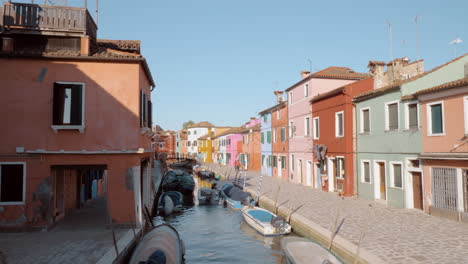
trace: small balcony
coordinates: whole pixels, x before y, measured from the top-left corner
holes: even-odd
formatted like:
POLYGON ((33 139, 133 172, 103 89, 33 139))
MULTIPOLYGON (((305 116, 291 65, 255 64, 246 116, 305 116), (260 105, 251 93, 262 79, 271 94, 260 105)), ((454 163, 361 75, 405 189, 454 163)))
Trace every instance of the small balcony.
POLYGON ((87 35, 92 39, 96 39, 97 26, 92 17, 86 8, 63 6, 53 6, 23 3, 9 2, 3 2, 3 7, 0 6, 0 33, 5 32, 24 34, 35 34, 65 36, 80 36, 87 35))

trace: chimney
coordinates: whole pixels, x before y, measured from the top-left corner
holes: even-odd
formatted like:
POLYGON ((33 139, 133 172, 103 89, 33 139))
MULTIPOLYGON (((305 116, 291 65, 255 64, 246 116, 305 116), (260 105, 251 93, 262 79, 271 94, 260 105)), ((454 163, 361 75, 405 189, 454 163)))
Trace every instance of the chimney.
POLYGON ((80 43, 80 55, 83 56, 89 56, 90 44, 90 40, 89 36, 81 36, 80 43))
POLYGON ((277 103, 280 103, 284 101, 283 93, 285 92, 282 91, 274 91, 274 93, 277 98, 277 103))
POLYGON ((301 78, 304 79, 310 75, 310 71, 302 71, 301 74, 301 78))
POLYGON ((9 38, 5 37, 1 39, 2 41, 2 47, 1 51, 5 53, 13 53, 14 51, 14 40, 13 38, 9 38))
POLYGON ((256 118, 254 117, 250 117, 250 120, 256 120, 256 118))

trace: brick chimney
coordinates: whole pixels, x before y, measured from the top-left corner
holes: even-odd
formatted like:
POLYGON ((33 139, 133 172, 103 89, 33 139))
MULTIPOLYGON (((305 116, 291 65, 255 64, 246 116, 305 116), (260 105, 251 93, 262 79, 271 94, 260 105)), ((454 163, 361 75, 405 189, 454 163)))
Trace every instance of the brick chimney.
POLYGON ((80 39, 80 55, 83 56, 87 56, 89 55, 90 47, 90 40, 89 36, 81 36, 80 39))
POLYGON ((282 91, 274 91, 274 93, 277 98, 277 103, 281 103, 281 102, 285 101, 283 96, 284 92, 282 91))
POLYGON ((301 74, 301 78, 304 79, 310 75, 310 71, 302 71, 301 74))

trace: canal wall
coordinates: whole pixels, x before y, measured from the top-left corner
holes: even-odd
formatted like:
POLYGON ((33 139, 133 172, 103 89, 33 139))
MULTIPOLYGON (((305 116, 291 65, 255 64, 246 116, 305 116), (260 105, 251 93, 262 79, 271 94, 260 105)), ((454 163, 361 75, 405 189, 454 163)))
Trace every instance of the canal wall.
MULTIPOLYGON (((363 248, 359 248, 359 255, 357 255, 358 249, 357 245, 348 241, 339 235, 336 235, 333 241, 331 251, 339 257, 345 263, 362 264, 373 263, 387 263, 363 248)), ((292 227, 294 232, 300 235, 315 241, 322 245, 323 247, 328 248, 332 234, 330 230, 324 228, 296 212, 291 215, 290 220, 290 224, 292 227)), ((275 206, 275 201, 272 199, 264 195, 260 195, 259 200, 259 206, 273 212, 276 211, 275 206)), ((295 208, 280 207, 277 214, 287 219, 294 209, 295 208)), ((257 196, 257 189, 250 187, 245 190, 250 193, 256 200, 257 196)))

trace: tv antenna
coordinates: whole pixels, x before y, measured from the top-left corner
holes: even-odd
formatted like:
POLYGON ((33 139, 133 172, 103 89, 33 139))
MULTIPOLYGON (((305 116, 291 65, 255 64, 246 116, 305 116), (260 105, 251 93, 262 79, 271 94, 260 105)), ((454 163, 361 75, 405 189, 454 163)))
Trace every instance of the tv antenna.
POLYGON ((449 41, 449 45, 453 45, 454 47, 454 56, 457 57, 457 45, 463 42, 463 40, 459 37, 457 37, 457 38, 453 40, 450 43, 449 41))
MULTIPOLYGON (((388 26, 389 37, 390 51, 390 57, 392 65, 394 66, 393 51, 393 47, 392 30, 392 25, 390 21, 388 20, 386 20, 386 22, 388 26)), ((395 75, 394 71, 395 71, 394 67, 392 67, 392 82, 395 78, 394 74, 395 75)))
POLYGON ((313 64, 311 59, 307 59, 307 60, 309 63, 309 71, 312 72, 312 68, 313 64))

